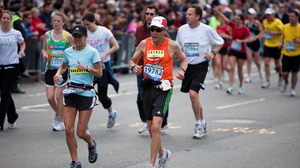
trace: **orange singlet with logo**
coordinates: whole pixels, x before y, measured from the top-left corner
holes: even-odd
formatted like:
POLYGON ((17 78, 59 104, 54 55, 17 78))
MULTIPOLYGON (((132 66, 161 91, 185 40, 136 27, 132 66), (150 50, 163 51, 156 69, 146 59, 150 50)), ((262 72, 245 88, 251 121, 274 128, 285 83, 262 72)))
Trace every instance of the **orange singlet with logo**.
POLYGON ((154 46, 151 42, 151 37, 150 37, 146 39, 146 46, 144 55, 143 60, 144 58, 144 79, 151 79, 154 81, 169 80, 172 86, 173 86, 172 79, 173 81, 173 59, 170 55, 168 49, 169 39, 165 37, 163 43, 159 46, 154 46))

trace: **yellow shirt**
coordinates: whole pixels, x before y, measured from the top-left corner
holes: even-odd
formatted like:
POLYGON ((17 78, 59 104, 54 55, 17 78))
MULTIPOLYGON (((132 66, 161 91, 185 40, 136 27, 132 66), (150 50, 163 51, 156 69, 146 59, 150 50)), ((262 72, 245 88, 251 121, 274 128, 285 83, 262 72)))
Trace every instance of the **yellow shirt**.
POLYGON ((298 39, 300 39, 300 25, 298 22, 297 26, 291 26, 290 23, 288 23, 284 25, 282 32, 282 36, 284 39, 284 43, 281 51, 284 55, 289 56, 299 56, 300 54, 300 45, 299 43, 295 43, 293 42, 293 38, 296 37, 298 39))
POLYGON ((272 35, 274 36, 269 35, 268 31, 275 31, 277 32, 282 31, 283 27, 283 24, 281 20, 277 18, 275 18, 272 22, 268 22, 266 18, 265 20, 264 18, 263 23, 265 34, 265 46, 270 47, 277 47, 280 40, 281 35, 272 35))

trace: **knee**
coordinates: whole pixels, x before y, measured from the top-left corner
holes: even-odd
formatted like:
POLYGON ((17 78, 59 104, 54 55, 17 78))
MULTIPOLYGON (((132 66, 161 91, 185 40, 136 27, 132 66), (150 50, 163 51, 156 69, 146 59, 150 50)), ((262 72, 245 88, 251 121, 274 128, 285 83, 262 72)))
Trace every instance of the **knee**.
POLYGON ((194 99, 198 97, 198 94, 194 91, 190 91, 189 94, 190 98, 193 99, 194 99))
MULTIPOLYGON (((152 124, 152 125, 149 131, 151 131, 152 135, 156 134, 160 134, 161 132, 160 131, 161 127, 157 124, 152 124)), ((148 129, 149 129, 149 128, 148 127, 148 129)))
POLYGON ((77 129, 77 136, 82 139, 84 138, 86 133, 86 129, 77 129))
POLYGON ((229 70, 232 74, 235 70, 235 67, 233 66, 232 65, 229 69, 229 70))
POLYGON ((66 136, 74 136, 74 128, 72 128, 65 126, 65 132, 66 136))
POLYGON ((54 102, 55 101, 54 96, 50 95, 51 96, 47 95, 47 98, 48 102, 54 102))

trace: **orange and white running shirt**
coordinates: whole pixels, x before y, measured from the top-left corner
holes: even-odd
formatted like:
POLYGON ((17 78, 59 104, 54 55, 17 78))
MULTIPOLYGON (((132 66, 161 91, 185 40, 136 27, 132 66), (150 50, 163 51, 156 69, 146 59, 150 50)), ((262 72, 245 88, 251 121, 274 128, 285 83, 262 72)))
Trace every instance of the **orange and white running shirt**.
POLYGON ((168 49, 169 43, 169 39, 165 37, 164 38, 164 42, 159 46, 154 46, 151 41, 151 37, 150 37, 146 39, 146 46, 144 55, 143 60, 144 58, 144 79, 150 79, 154 81, 169 80, 171 84, 172 86, 173 84, 172 82, 173 78, 173 59, 170 55, 168 49))

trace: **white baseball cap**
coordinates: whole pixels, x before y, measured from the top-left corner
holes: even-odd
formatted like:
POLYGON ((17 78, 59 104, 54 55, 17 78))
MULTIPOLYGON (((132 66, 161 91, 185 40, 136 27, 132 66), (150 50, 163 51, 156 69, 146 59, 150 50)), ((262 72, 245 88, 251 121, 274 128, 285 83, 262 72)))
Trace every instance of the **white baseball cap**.
POLYGON ((265 14, 274 14, 275 13, 273 9, 271 8, 267 8, 265 12, 265 14))
POLYGON ((248 11, 248 13, 252 14, 256 14, 256 13, 255 9, 251 8, 249 8, 248 11))
POLYGON ((167 21, 164 17, 160 16, 157 16, 153 18, 151 23, 150 27, 154 26, 162 28, 167 28, 167 21))

